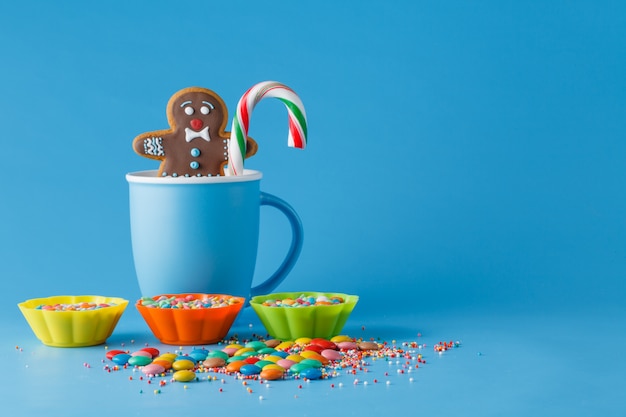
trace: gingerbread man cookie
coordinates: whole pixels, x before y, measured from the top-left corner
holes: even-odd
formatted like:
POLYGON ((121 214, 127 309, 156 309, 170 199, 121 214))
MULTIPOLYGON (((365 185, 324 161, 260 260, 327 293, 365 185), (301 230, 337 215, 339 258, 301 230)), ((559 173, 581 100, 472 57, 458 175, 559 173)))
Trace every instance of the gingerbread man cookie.
MULTIPOLYGON (((227 122, 227 109, 223 100, 214 92, 208 89, 197 87, 190 87, 179 91, 170 98, 167 107, 167 117, 171 129, 154 131, 141 134, 134 139, 133 146, 134 151, 142 156, 162 161, 158 172, 158 176, 211 176, 224 175, 224 168, 228 161, 228 143, 231 135, 224 130, 227 122)), ((257 150, 257 144, 253 139, 247 138, 246 158, 255 154, 257 150)))

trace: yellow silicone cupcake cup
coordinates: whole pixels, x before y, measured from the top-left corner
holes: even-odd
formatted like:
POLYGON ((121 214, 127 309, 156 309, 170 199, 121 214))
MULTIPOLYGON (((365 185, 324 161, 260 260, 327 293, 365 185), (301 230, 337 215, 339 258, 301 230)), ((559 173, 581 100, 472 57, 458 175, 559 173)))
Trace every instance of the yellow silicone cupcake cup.
POLYGON ((339 293, 313 292, 284 292, 252 297, 250 303, 270 336, 283 340, 294 340, 301 337, 320 338, 330 338, 340 333, 358 301, 359 296, 339 293), (294 299, 302 295, 315 297, 322 296, 343 298, 344 302, 337 304, 300 307, 275 307, 262 305, 267 300, 273 300, 290 298, 294 299))
POLYGON ((18 304, 20 310, 37 338, 45 345, 57 347, 82 347, 103 344, 113 331, 128 304, 128 300, 122 298, 87 295, 79 296, 58 296, 30 299, 18 304), (52 311, 37 309, 39 305, 76 304, 83 302, 94 303, 116 304, 115 305, 92 310, 72 311, 52 311))

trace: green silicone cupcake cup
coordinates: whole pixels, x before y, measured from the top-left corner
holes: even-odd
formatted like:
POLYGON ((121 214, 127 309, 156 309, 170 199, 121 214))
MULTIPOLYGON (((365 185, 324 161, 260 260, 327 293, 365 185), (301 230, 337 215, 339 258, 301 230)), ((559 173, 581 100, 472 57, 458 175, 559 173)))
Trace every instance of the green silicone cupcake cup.
POLYGON ((301 337, 320 338, 328 339, 339 334, 357 303, 359 296, 339 293, 313 292, 282 292, 252 297, 250 301, 251 306, 259 317, 269 335, 277 339, 286 340, 293 340, 301 337), (337 296, 343 298, 344 302, 339 304, 298 307, 278 307, 264 306, 263 301, 290 298, 294 299, 302 295, 315 297, 324 296, 329 298, 337 296))

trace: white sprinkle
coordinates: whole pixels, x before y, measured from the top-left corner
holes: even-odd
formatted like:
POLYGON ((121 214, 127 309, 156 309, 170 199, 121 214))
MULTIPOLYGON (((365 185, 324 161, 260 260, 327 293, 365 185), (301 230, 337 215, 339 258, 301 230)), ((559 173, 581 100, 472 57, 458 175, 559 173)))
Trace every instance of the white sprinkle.
POLYGON ((409 377, 409 382, 413 382, 414 380, 415 379, 411 377, 410 379, 409 377))
POLYGON ((386 385, 391 385, 391 383, 388 379, 386 382, 386 385))

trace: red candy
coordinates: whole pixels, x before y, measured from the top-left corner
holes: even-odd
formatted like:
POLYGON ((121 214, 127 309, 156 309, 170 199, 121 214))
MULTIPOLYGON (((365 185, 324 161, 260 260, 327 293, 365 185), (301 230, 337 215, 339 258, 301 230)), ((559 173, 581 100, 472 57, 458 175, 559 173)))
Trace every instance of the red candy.
POLYGON ((153 358, 157 357, 160 353, 160 352, 158 349, 149 347, 145 347, 141 349, 141 351, 148 352, 151 356, 153 358))
POLYGON ((309 344, 302 350, 307 351, 313 351, 317 353, 321 353, 324 349, 324 347, 317 345, 313 344, 309 344))
POLYGON ((311 340, 311 344, 319 346, 323 349, 331 349, 336 350, 338 349, 337 345, 333 342, 325 339, 319 338, 315 338, 311 340))
POLYGON ((106 355, 107 359, 112 360, 113 357, 118 354, 125 353, 127 353, 126 352, 122 350, 118 350, 114 349, 115 350, 111 350, 107 351, 106 355))

